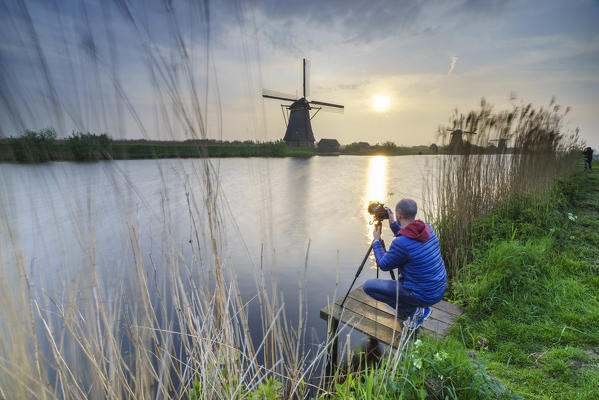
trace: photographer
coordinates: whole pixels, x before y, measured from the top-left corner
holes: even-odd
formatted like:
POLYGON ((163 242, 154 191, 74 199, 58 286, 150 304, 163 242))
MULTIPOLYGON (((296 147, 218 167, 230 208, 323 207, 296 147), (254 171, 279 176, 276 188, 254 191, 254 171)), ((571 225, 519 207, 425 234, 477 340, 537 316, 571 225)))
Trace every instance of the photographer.
POLYGON ((396 237, 391 244, 390 248, 386 252, 381 241, 381 231, 380 224, 373 234, 374 238, 373 247, 377 263, 381 270, 386 271, 398 268, 401 274, 397 281, 382 279, 370 279, 365 282, 363 288, 366 293, 375 299, 386 303, 396 310, 398 318, 403 319, 410 317, 410 324, 413 329, 417 329, 430 314, 430 306, 442 300, 447 285, 445 267, 441 256, 438 238, 430 225, 415 219, 417 211, 417 205, 415 201, 410 199, 403 199, 396 204, 397 222, 390 208, 386 208, 389 217, 390 227, 396 237))
POLYGON ((587 147, 583 152, 584 157, 585 159, 585 163, 584 167, 585 171, 587 170, 592 171, 593 150, 591 147, 587 147))

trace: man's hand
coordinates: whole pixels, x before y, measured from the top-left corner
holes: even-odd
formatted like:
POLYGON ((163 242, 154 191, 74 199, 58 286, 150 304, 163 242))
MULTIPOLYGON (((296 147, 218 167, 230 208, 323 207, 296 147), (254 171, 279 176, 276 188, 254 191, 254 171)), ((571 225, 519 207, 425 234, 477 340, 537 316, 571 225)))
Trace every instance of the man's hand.
POLYGON ((396 222, 395 217, 393 212, 389 207, 385 207, 386 212, 387 211, 389 218, 389 222, 390 224, 394 222, 396 222))
POLYGON ((375 224, 373 232, 373 240, 381 240, 381 234, 382 226, 380 223, 376 223, 378 224, 375 224))

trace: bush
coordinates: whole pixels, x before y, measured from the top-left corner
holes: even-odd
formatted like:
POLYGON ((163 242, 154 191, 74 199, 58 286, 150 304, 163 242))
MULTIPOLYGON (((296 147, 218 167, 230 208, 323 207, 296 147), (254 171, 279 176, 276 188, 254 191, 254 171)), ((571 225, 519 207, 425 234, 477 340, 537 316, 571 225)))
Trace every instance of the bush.
POLYGON ((53 155, 52 148, 56 140, 57 135, 55 130, 52 128, 48 128, 37 131, 26 130, 22 136, 17 138, 11 138, 10 143, 11 144, 14 156, 17 162, 32 163, 47 162, 55 159, 53 155))
MULTIPOLYGON (((335 393, 333 399, 447 399, 519 399, 520 397, 513 393, 494 378, 487 374, 485 366, 478 360, 476 352, 465 350, 462 344, 455 340, 445 340, 425 339, 424 341, 418 340, 409 348, 395 368, 391 365, 393 357, 386 359, 380 368, 368 368, 355 375, 349 374, 344 382, 336 385, 335 393)), ((480 345, 478 351, 485 351, 480 345)))
POLYGON ((112 139, 105 134, 96 135, 96 134, 77 132, 67 139, 67 144, 73 155, 74 160, 79 161, 94 161, 112 158, 112 139))

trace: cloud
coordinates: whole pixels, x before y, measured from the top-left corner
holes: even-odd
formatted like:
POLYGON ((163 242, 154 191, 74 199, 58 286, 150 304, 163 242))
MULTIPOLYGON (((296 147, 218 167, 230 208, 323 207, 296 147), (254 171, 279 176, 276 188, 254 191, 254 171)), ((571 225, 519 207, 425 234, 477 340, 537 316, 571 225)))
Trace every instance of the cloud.
POLYGON ((270 31, 269 39, 273 40, 283 47, 289 46, 288 35, 292 35, 302 42, 310 41, 324 45, 336 43, 348 43, 367 44, 377 40, 386 38, 404 33, 413 26, 422 12, 422 2, 415 0, 402 0, 391 2, 382 0, 364 1, 356 1, 334 0, 323 2, 319 0, 309 0, 284 3, 272 0, 257 0, 245 15, 248 20, 257 15, 261 31, 270 31))
POLYGON ((449 70, 447 74, 447 75, 451 75, 454 70, 455 66, 457 62, 458 58, 457 56, 452 56, 451 59, 449 70))
POLYGON ((368 85, 370 84, 370 80, 363 80, 358 82, 352 83, 342 83, 337 85, 337 88, 343 90, 355 90, 368 85))

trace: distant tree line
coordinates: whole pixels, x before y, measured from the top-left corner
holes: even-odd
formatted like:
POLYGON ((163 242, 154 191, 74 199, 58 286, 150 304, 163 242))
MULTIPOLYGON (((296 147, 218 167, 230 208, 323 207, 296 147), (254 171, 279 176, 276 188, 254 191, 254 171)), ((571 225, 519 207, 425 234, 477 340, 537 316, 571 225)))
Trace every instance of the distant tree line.
POLYGON ((51 161, 93 161, 117 159, 185 158, 214 157, 283 157, 287 156, 302 157, 309 157, 317 154, 316 148, 304 148, 288 147, 283 140, 266 142, 250 141, 228 141, 209 139, 178 141, 126 140, 114 140, 104 133, 100 134, 77 132, 73 132, 71 136, 65 139, 58 139, 56 131, 52 128, 47 128, 36 131, 26 130, 21 136, 4 139, 0 139, 0 161, 7 161, 23 163, 41 163, 51 161))
POLYGON ((56 131, 52 128, 47 128, 36 131, 27 130, 20 136, 0 141, 0 161, 14 161, 22 163, 38 163, 63 160, 90 161, 112 159, 112 139, 106 134, 98 134, 75 132, 65 140, 58 140, 56 131))
POLYGON ((398 155, 411 155, 434 154, 434 152, 427 146, 422 145, 409 147, 405 146, 399 146, 389 140, 385 142, 372 145, 365 142, 355 142, 347 145, 341 146, 340 152, 343 154, 362 155, 385 155, 389 156, 398 155))

